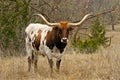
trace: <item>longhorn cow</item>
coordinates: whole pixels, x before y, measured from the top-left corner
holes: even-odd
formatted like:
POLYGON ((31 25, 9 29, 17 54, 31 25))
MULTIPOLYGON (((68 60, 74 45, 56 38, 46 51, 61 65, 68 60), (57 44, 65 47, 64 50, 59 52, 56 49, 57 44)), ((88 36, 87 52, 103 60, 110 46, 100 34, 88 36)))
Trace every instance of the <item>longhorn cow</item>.
POLYGON ((47 56, 50 68, 51 74, 53 71, 53 57, 56 57, 57 58, 56 65, 58 71, 59 71, 61 60, 61 59, 64 54, 65 49, 66 45, 67 45, 69 32, 72 28, 71 26, 75 26, 80 25, 92 14, 88 14, 83 17, 83 19, 76 23, 71 23, 66 21, 62 21, 58 23, 52 23, 48 22, 44 16, 40 14, 35 14, 38 16, 42 18, 46 23, 47 24, 32 23, 27 26, 25 30, 27 36, 26 37, 26 51, 28 55, 28 71, 30 71, 32 62, 34 65, 34 70, 37 71, 37 64, 38 58, 38 54, 42 54, 47 56), (55 49, 57 49, 59 53, 55 53, 54 50, 55 49))

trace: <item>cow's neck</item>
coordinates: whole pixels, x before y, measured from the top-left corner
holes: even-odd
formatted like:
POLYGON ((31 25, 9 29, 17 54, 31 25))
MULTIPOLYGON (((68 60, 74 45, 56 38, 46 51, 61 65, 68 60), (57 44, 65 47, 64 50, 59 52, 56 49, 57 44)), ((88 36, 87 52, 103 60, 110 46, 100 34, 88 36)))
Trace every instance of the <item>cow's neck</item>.
POLYGON ((53 30, 54 32, 53 36, 54 35, 55 35, 54 39, 55 43, 55 46, 59 49, 61 53, 63 52, 65 47, 66 47, 67 43, 63 43, 62 44, 61 39, 59 35, 59 31, 55 30, 53 30))

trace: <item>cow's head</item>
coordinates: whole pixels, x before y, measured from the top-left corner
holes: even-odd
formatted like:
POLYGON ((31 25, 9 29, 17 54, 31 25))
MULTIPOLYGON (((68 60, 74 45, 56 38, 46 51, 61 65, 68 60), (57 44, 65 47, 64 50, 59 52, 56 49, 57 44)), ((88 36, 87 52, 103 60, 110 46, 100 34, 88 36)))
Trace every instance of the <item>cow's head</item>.
POLYGON ((68 39, 69 31, 73 30, 72 29, 71 25, 72 26, 74 26, 81 25, 88 17, 89 16, 92 14, 88 14, 83 17, 83 19, 76 23, 71 23, 67 21, 62 21, 58 23, 52 23, 48 22, 44 16, 40 14, 34 14, 40 16, 46 23, 48 25, 52 27, 54 28, 52 29, 55 29, 57 31, 62 43, 67 43, 68 39))
POLYGON ((58 32, 55 33, 60 37, 58 38, 60 38, 62 43, 67 43, 68 41, 68 37, 69 33, 72 29, 73 28, 69 26, 68 22, 64 21, 62 21, 57 24, 59 25, 56 25, 53 29, 58 32))

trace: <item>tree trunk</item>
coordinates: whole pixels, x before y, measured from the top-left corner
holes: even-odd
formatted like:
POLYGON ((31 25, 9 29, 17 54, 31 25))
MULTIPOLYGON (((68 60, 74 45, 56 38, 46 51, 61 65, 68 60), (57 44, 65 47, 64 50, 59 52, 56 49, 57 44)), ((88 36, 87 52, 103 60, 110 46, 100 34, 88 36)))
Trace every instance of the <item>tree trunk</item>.
POLYGON ((115 30, 114 23, 114 17, 115 16, 111 15, 111 24, 112 30, 115 30))
POLYGON ((115 30, 114 25, 112 22, 112 30, 115 30))

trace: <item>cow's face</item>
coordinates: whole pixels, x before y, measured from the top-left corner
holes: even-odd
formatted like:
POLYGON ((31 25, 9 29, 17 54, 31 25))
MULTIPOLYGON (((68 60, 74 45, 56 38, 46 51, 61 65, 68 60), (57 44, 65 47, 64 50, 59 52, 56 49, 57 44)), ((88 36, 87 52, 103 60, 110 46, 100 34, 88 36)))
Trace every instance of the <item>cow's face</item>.
POLYGON ((58 35, 60 38, 62 43, 67 43, 68 41, 69 32, 73 29, 72 28, 71 26, 70 28, 67 22, 60 22, 60 25, 56 27, 55 27, 58 33, 58 35))

